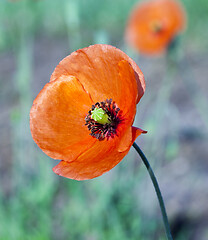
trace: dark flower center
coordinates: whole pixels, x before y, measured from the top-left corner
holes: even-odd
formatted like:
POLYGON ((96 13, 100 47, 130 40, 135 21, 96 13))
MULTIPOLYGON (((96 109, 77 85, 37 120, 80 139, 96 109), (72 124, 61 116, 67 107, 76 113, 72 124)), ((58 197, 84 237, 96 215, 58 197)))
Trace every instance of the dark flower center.
POLYGON ((154 21, 153 20, 150 24, 150 27, 153 32, 156 33, 161 33, 163 30, 163 26, 162 22, 161 22, 157 20, 154 21))
POLYGON ((121 115, 121 111, 120 110, 112 99, 106 99, 108 100, 102 102, 98 102, 94 105, 93 105, 85 119, 86 123, 85 124, 91 132, 90 135, 100 140, 104 140, 105 138, 109 139, 111 137, 113 138, 116 133, 117 128, 118 124, 122 121, 121 115))

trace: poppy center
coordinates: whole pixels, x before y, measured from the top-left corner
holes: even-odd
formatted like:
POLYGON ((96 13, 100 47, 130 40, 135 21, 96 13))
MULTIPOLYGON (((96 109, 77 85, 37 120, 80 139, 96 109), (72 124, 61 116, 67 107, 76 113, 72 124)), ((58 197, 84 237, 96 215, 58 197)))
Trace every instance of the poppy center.
POLYGON ((121 112, 114 101, 111 99, 106 99, 108 100, 102 102, 98 102, 94 105, 91 106, 93 107, 89 110, 88 114, 85 119, 86 123, 85 124, 91 132, 90 135, 100 140, 104 140, 105 138, 109 139, 111 137, 113 138, 116 133, 118 124, 121 122, 121 112))
POLYGON ((97 123, 104 124, 109 124, 110 122, 108 114, 106 114, 104 110, 101 108, 96 108, 90 112, 92 113, 91 118, 97 122, 97 123))
POLYGON ((155 20, 151 22, 150 25, 151 30, 155 33, 160 33, 163 29, 163 25, 160 21, 156 20, 155 20))

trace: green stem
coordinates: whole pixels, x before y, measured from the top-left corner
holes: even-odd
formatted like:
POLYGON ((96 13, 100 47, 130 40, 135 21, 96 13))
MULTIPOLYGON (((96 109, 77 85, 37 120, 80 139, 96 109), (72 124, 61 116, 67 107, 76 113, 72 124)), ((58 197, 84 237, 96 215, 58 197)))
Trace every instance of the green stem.
POLYGON ((162 195, 156 178, 152 169, 146 157, 142 151, 136 143, 134 141, 133 146, 140 156, 146 167, 148 171, 153 184, 156 192, 160 207, 162 215, 165 228, 167 237, 168 240, 173 240, 171 233, 169 224, 165 207, 162 195))

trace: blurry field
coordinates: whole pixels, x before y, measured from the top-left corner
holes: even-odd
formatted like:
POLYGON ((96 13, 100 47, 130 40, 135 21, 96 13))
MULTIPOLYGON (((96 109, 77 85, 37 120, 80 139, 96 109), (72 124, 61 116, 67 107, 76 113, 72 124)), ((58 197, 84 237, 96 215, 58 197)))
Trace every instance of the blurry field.
POLYGON ((96 43, 107 43, 118 47, 130 55, 138 64, 145 75, 147 86, 145 94, 138 106, 138 110, 134 125, 148 131, 147 135, 140 136, 137 141, 146 154, 158 178, 166 205, 174 237, 178 240, 208 240, 208 234, 208 106, 208 6, 208 1, 204 0, 191 1, 183 0, 187 12, 188 22, 186 32, 180 37, 170 65, 172 70, 167 74, 167 59, 163 56, 153 58, 141 56, 127 47, 123 39, 125 26, 130 11, 137 1, 133 0, 54 0, 12 1, 0 0, 0 7, 0 200, 0 240, 45 240, 49 239, 80 240, 151 240, 166 239, 157 200, 147 172, 133 149, 121 163, 108 173, 96 179, 80 182, 59 177, 52 172, 52 167, 58 162, 47 157, 33 142, 29 128, 29 113, 33 100, 48 81, 55 67, 61 59, 75 50, 96 43))

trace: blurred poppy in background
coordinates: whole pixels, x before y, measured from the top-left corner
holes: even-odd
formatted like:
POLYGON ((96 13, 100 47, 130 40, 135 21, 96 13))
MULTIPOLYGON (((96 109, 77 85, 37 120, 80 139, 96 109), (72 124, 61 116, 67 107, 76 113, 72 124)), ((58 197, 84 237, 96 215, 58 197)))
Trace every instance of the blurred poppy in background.
POLYGON ((139 3, 133 10, 130 15, 126 28, 125 36, 127 43, 128 43, 140 52, 144 54, 155 54, 160 53, 165 51, 180 31, 181 32, 185 27, 186 23, 186 15, 184 10, 182 6, 178 1, 172 0, 150 0, 150 1, 139 3))
POLYGON ((90 179, 99 176, 108 171, 118 164, 128 152, 136 137, 146 132, 138 128, 132 127, 136 111, 136 105, 144 94, 145 88, 144 76, 136 63, 123 52, 117 48, 107 45, 94 45, 87 48, 80 49, 63 59, 55 69, 51 77, 50 83, 47 83, 34 101, 30 114, 30 126, 33 139, 42 150, 49 156, 53 158, 63 160, 52 170, 57 174, 69 178, 79 180, 90 179))

